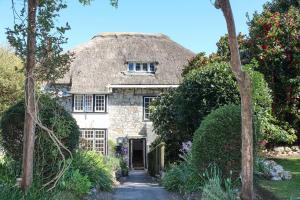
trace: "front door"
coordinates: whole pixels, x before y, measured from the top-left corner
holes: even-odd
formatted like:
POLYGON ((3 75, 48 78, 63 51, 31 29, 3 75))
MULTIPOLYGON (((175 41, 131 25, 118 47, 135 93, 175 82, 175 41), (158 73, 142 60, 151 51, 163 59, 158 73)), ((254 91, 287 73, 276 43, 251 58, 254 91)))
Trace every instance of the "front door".
POLYGON ((140 139, 131 139, 129 140, 130 148, 130 152, 129 156, 130 160, 130 168, 135 169, 145 169, 145 163, 146 143, 146 139, 144 138, 140 139))

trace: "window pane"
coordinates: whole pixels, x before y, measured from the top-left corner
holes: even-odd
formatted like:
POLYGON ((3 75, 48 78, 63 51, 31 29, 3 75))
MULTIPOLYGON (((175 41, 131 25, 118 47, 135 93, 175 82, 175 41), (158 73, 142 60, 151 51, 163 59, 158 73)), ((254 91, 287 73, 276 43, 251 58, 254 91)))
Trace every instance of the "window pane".
POLYGON ((93 110, 93 95, 85 95, 85 112, 92 112, 93 110))
POLYGON ((149 68, 150 72, 154 72, 155 71, 155 67, 154 63, 150 63, 150 70, 149 68))
POLYGON ((105 95, 96 95, 95 98, 95 111, 99 111, 104 112, 105 110, 105 95))
POLYGON ((74 95, 74 111, 83 111, 83 105, 84 95, 74 95))
POLYGON ((105 131, 103 130, 96 130, 95 133, 95 138, 98 139, 103 138, 101 139, 105 138, 105 131))
POLYGON ((147 63, 143 63, 143 71, 147 72, 148 70, 148 64, 147 63))
POLYGON ((128 69, 129 71, 133 71, 134 69, 134 64, 132 63, 128 63, 128 69))
POLYGON ((151 103, 156 97, 144 97, 144 120, 150 120, 150 113, 151 115, 149 107, 151 103))
POLYGON ((140 63, 136 63, 136 71, 141 71, 141 67, 140 63))
POLYGON ((95 151, 99 152, 103 154, 104 154, 105 150, 104 152, 105 147, 104 140, 95 140, 95 151))

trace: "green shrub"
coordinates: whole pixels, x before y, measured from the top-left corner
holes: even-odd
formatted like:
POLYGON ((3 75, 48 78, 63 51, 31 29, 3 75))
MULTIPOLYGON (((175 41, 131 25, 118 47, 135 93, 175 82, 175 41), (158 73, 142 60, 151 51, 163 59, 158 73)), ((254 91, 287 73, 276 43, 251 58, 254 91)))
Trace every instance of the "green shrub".
POLYGON ((129 168, 128 168, 127 164, 123 158, 120 158, 119 163, 120 163, 121 171, 122 176, 128 176, 129 172, 129 168))
POLYGON ((161 98, 153 102, 152 109, 151 119, 153 122, 153 127, 156 132, 166 144, 166 157, 167 161, 172 162, 178 160, 178 156, 181 143, 187 141, 191 141, 194 133, 205 116, 220 106, 232 103, 238 104, 240 100, 238 89, 235 79, 227 63, 213 63, 211 64, 189 72, 185 77, 181 85, 174 90, 171 90, 167 93, 162 95, 161 98))
POLYGON ((216 164, 220 169, 223 175, 228 176, 232 171, 234 177, 238 177, 240 172, 241 166, 241 113, 240 106, 234 105, 226 105, 215 110, 210 113, 202 122, 200 126, 197 130, 194 135, 192 150, 192 162, 194 167, 198 169, 200 173, 204 172, 207 167, 212 164, 216 164))
POLYGON ((203 187, 202 190, 202 195, 201 199, 204 200, 236 200, 237 198, 236 192, 233 190, 233 186, 232 182, 230 178, 228 178, 223 181, 222 176, 220 172, 216 166, 210 166, 206 171, 204 175, 205 182, 203 187))
POLYGON ((94 186, 98 188, 103 191, 111 191, 112 189, 113 181, 112 172, 109 168, 105 160, 105 157, 101 154, 97 153, 93 151, 78 151, 73 157, 72 168, 74 169, 78 169, 80 173, 81 174, 88 177, 92 184, 94 186))
POLYGON ((91 183, 88 177, 89 176, 84 176, 81 174, 80 173, 78 169, 76 170, 70 170, 64 175, 63 179, 60 183, 60 187, 62 190, 66 190, 69 191, 79 198, 82 197, 90 192, 91 187, 91 183))
POLYGON ((199 191, 200 191, 202 183, 201 177, 197 172, 191 163, 191 154, 187 154, 186 157, 185 161, 180 162, 178 165, 173 164, 169 166, 169 168, 166 172, 162 180, 163 185, 168 191, 179 192, 183 194, 199 191))
MULTIPOLYGON (((15 183, 7 183, 0 180, 0 199, 7 200, 56 200, 61 198, 54 198, 57 194, 59 191, 55 189, 50 192, 44 189, 41 189, 41 185, 34 182, 32 186, 24 193, 20 188, 15 185, 15 183)), ((80 200, 78 199, 71 199, 74 200, 80 200)), ((72 200, 70 199, 64 199, 67 200, 72 200)))
MULTIPOLYGON (((236 81, 228 63, 211 63, 207 65, 199 67, 191 67, 196 69, 190 71, 185 76, 181 85, 177 88, 169 91, 164 94, 158 99, 152 103, 151 108, 152 112, 151 117, 154 129, 156 132, 166 144, 166 160, 170 162, 177 161, 181 142, 191 141, 194 133, 205 116, 219 107, 228 104, 239 104, 240 100, 239 93, 236 81)), ((262 74, 253 70, 257 63, 252 63, 242 68, 247 70, 252 80, 252 96, 254 111, 259 123, 259 139, 269 142, 281 142, 290 143, 296 140, 295 134, 286 124, 279 122, 276 118, 272 116, 272 98, 271 91, 262 74)), ((193 63, 197 65, 203 65, 197 61, 193 63)))
MULTIPOLYGON (((53 130, 56 137, 72 152, 76 149, 78 145, 80 132, 75 120, 68 112, 53 99, 43 94, 39 99, 39 117, 43 125, 53 130)), ((3 146, 7 155, 11 157, 16 161, 21 162, 22 158, 23 137, 24 119, 24 101, 21 101, 7 110, 3 115, 0 126, 1 126, 1 131, 3 142, 3 146)), ((62 159, 60 154, 55 145, 46 132, 37 126, 36 129, 34 164, 34 170, 37 176, 47 182, 57 173, 61 166, 62 159)), ((68 158, 69 154, 64 151, 66 157, 68 158)))

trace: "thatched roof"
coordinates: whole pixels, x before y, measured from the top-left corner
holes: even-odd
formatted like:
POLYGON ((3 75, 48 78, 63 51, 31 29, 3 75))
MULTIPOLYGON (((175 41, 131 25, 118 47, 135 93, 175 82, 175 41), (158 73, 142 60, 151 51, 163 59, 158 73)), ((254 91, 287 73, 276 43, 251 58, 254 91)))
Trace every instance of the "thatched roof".
POLYGON ((181 80, 181 75, 182 67, 187 64, 188 60, 194 56, 194 53, 171 40, 166 36, 162 34, 127 33, 103 33, 94 37, 88 42, 74 49, 75 59, 72 63, 69 73, 66 74, 64 78, 57 81, 58 84, 71 84, 71 93, 102 93, 108 91, 107 86, 112 85, 166 85, 179 84, 181 80), (140 62, 153 62, 157 63, 157 69, 155 74, 142 74, 138 75, 127 72, 127 63, 131 61, 140 62))

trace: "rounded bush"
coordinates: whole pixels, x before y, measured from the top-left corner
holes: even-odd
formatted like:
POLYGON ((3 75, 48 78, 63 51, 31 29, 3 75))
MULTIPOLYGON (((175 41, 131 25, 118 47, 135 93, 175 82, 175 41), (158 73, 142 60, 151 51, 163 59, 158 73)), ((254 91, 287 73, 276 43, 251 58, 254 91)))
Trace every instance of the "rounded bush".
POLYGON ((204 172, 206 168, 211 165, 216 164, 220 169, 223 175, 226 176, 230 175, 230 171, 234 177, 238 177, 241 167, 241 113, 240 106, 234 105, 226 105, 215 110, 205 117, 200 126, 196 131, 194 135, 193 141, 192 152, 192 163, 196 169, 200 171, 200 173, 204 172))
POLYGON ((79 151, 74 154, 74 155, 72 163, 72 168, 77 169, 79 170, 80 174, 81 174, 88 177, 92 184, 98 188, 102 191, 112 191, 113 179, 112 172, 113 174, 112 170, 105 160, 104 156, 96 152, 92 151, 79 151))
MULTIPOLYGON (((78 147, 80 132, 75 120, 66 110, 53 99, 43 94, 39 99, 38 109, 39 111, 39 118, 43 125, 54 131, 55 136, 72 152, 78 147)), ((24 118, 25 113, 24 100, 22 100, 8 109, 3 115, 0 124, 4 150, 10 156, 17 161, 22 161, 23 138, 24 118)), ((58 150, 46 131, 42 130, 39 126, 36 126, 35 135, 34 163, 36 168, 36 172, 47 177, 40 177, 46 179, 51 177, 57 172, 60 167, 62 159, 58 150)), ((64 150, 63 152, 67 157, 68 155, 64 150)))

